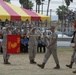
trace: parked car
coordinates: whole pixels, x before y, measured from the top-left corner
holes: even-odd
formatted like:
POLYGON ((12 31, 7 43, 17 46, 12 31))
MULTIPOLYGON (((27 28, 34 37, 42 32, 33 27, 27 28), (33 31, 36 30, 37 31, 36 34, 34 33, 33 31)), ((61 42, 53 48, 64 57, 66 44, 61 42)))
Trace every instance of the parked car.
POLYGON ((43 34, 48 35, 50 35, 52 32, 49 30, 47 30, 43 32, 43 34))
MULTIPOLYGON (((40 28, 42 29, 38 28, 38 30, 37 30, 40 35, 47 35, 47 36, 51 34, 52 32, 48 29, 47 28, 45 32, 45 28, 40 28)), ((60 31, 55 30, 55 31, 58 35, 58 38, 71 38, 71 36, 69 36, 64 33, 60 31)))
POLYGON ((72 38, 70 37, 69 36, 64 34, 63 32, 59 31, 54 31, 58 34, 58 38, 72 38))
POLYGON ((50 35, 51 33, 51 31, 49 29, 41 28, 42 29, 38 28, 37 31, 40 35, 50 35), (46 31, 45 32, 45 30, 46 30, 46 31))

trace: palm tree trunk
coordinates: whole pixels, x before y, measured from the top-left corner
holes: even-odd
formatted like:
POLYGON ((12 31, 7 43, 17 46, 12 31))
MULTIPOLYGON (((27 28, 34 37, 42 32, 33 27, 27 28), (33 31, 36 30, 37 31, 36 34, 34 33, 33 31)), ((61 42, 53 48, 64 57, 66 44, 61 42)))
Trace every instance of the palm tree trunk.
POLYGON ((42 8, 40 9, 42 9, 41 14, 43 14, 43 2, 42 4, 42 8))
POLYGON ((38 5, 38 13, 40 13, 40 5, 38 5))
POLYGON ((37 11, 37 2, 36 4, 36 13, 37 11))
POLYGON ((10 2, 10 0, 9 0, 5 0, 3 1, 10 2))
POLYGON ((48 0, 47 12, 47 17, 48 15, 49 9, 50 1, 51 0, 48 0))
POLYGON ((23 4, 21 4, 21 8, 23 8, 23 4))

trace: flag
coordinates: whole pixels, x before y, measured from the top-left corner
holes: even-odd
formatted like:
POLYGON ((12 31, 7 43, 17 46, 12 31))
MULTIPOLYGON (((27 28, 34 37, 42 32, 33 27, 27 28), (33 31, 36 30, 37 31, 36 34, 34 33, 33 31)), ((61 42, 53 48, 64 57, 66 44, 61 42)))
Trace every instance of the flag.
POLYGON ((17 54, 20 53, 20 35, 7 35, 7 53, 13 54, 17 54))

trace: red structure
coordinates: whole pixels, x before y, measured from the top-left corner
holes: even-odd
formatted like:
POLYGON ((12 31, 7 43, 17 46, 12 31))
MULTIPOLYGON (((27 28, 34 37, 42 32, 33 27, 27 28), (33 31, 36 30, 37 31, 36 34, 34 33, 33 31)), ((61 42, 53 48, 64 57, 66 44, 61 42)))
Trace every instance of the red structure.
POLYGON ((76 29, 76 21, 75 19, 74 25, 74 29, 76 29))

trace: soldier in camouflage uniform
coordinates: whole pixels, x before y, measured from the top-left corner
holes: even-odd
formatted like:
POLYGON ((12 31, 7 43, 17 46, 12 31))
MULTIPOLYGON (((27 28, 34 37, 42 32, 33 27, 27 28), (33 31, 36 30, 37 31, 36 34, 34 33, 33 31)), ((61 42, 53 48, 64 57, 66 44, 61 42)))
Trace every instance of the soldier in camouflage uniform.
POLYGON ((7 35, 12 33, 11 32, 9 29, 9 28, 4 27, 3 30, 3 46, 2 44, 3 48, 3 54, 4 64, 10 64, 10 62, 8 62, 10 56, 11 55, 7 53, 7 35))
MULTIPOLYGON (((72 56, 71 55, 71 60, 69 65, 65 65, 69 68, 72 68, 74 61, 75 63, 74 57, 76 52, 76 48, 74 48, 72 56)), ((73 36, 73 37, 72 41, 75 42, 76 38, 75 37, 76 31, 74 31, 73 36)))
POLYGON ((28 46, 29 55, 29 59, 31 64, 36 64, 35 60, 34 62, 37 51, 37 34, 34 32, 36 32, 36 28, 32 28, 29 33, 26 34, 29 35, 29 43, 28 44, 29 48, 28 46))
MULTIPOLYGON (((76 29, 73 34, 72 43, 74 43, 75 46, 72 46, 73 50, 74 48, 73 53, 71 57, 71 60, 69 65, 66 65, 67 67, 71 69, 73 65, 74 61, 76 64, 76 29)), ((76 73, 76 69, 75 71, 72 72, 75 73, 76 73)))
POLYGON ((57 40, 58 36, 57 35, 54 31, 55 27, 53 26, 51 26, 50 30, 52 31, 52 35, 51 33, 47 38, 47 36, 45 37, 49 40, 49 44, 47 45, 47 49, 44 57, 43 62, 42 64, 36 64, 43 69, 45 65, 51 54, 52 54, 56 64, 56 68, 55 66, 54 69, 60 69, 59 61, 57 55, 57 40))
MULTIPOLYGON (((75 51, 75 55, 74 60, 76 64, 76 30, 75 33, 74 40, 75 46, 73 47, 75 51)), ((76 73, 76 69, 75 71, 72 72, 75 73, 76 73)))

